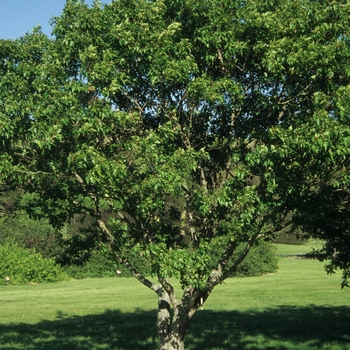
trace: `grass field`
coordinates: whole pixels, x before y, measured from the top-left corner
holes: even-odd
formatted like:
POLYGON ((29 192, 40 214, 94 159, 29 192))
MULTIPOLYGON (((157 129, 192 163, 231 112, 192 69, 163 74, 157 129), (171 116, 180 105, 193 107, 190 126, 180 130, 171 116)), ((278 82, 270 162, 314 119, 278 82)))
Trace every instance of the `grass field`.
POLYGON ((302 244, 298 245, 282 244, 277 244, 278 254, 282 255, 295 254, 304 254, 311 251, 314 247, 316 249, 321 247, 322 245, 323 244, 319 241, 315 240, 311 240, 302 244))
MULTIPOLYGON (((232 278, 214 290, 203 310, 199 310, 192 320, 191 325, 186 341, 186 349, 277 349, 281 350, 294 349, 327 349, 331 350, 350 349, 350 290, 340 290, 340 275, 326 276, 321 263, 302 259, 282 258, 279 264, 279 271, 274 274, 253 278, 232 278)), ((78 350, 119 349, 156 349, 155 329, 156 307, 156 295, 131 278, 113 278, 80 280, 54 284, 0 287, 0 349, 78 350)), ((279 246, 279 254, 303 253, 303 246, 292 247, 279 246)))

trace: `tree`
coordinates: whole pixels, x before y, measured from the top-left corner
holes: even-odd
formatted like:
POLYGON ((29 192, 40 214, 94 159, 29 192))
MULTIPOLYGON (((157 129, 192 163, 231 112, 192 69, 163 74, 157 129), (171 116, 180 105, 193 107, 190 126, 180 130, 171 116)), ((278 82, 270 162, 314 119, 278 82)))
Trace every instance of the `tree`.
POLYGON ((81 1, 68 0, 62 15, 53 20, 55 39, 50 40, 38 30, 15 41, 2 41, 0 48, 1 89, 0 102, 1 182, 18 187, 32 194, 26 210, 35 218, 47 217, 57 229, 78 215, 90 217, 90 225, 70 240, 84 259, 95 247, 107 246, 138 280, 158 295, 158 336, 161 349, 183 349, 185 334, 192 316, 207 299, 214 288, 235 272, 252 247, 273 237, 276 232, 309 213, 315 198, 319 199, 320 211, 327 217, 322 189, 325 185, 335 193, 348 186, 349 134, 349 39, 350 4, 346 1, 235 1, 119 0, 103 6, 97 2, 90 8, 81 1), (157 283, 141 274, 126 258, 131 253, 146 257, 151 264, 157 283), (181 299, 175 293, 170 277, 179 279, 183 290, 181 299))

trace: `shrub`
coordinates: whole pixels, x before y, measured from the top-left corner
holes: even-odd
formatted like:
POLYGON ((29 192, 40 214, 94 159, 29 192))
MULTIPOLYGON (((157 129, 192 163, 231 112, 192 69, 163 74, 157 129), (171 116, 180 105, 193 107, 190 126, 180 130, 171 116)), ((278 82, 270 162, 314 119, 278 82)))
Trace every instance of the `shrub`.
POLYGON ((278 267, 277 248, 269 242, 262 242, 257 246, 253 247, 243 262, 239 266, 235 276, 259 276, 266 273, 271 273, 276 271, 278 267))
POLYGON ((117 266, 113 260, 106 254, 97 251, 93 251, 88 261, 81 265, 71 265, 65 268, 65 270, 71 277, 76 279, 91 278, 96 278, 111 277, 116 276, 117 266))
POLYGON ((30 249, 35 249, 36 252, 41 254, 43 258, 54 258, 59 255, 62 249, 61 248, 55 231, 46 220, 31 220, 26 214, 19 212, 18 212, 7 215, 0 219, 0 244, 11 243, 17 244, 22 247, 30 249))
POLYGON ((38 253, 36 253, 34 249, 26 249, 14 244, 6 243, 8 244, 0 245, 0 284, 6 284, 5 277, 9 277, 12 284, 25 284, 30 282, 39 283, 60 281, 69 279, 69 276, 63 271, 61 267, 57 265, 53 259, 45 259, 38 253))
MULTIPOLYGON (((125 267, 125 266, 116 262, 114 258, 107 252, 97 251, 93 251, 89 260, 82 265, 71 265, 65 268, 65 271, 73 278, 77 279, 90 278, 94 278, 113 277, 117 275, 117 270, 121 271, 123 277, 131 277, 132 275, 125 267)), ((128 259, 131 264, 137 267, 140 272, 146 275, 150 275, 151 271, 151 268, 148 262, 144 259, 129 254, 128 259)))
MULTIPOLYGON (((259 276, 266 273, 271 273, 277 271, 278 265, 277 248, 269 242, 262 241, 257 245, 251 248, 247 256, 239 266, 236 272, 233 276, 247 277, 254 276, 259 276)), ((211 254, 211 261, 216 262, 218 258, 217 251, 220 251, 220 246, 225 244, 225 240, 220 237, 218 237, 213 245, 213 250, 211 254), (215 249, 216 246, 219 249, 215 249)), ((240 247, 238 247, 235 255, 240 254, 240 247)))

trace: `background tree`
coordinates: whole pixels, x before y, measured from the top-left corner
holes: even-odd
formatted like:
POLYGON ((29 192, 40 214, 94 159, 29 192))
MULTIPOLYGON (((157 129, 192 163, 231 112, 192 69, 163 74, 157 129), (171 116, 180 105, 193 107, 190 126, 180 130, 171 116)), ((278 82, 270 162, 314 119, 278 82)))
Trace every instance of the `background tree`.
MULTIPOLYGON (((90 218, 90 224, 71 242, 83 259, 92 250, 105 244, 138 280, 158 294, 158 336, 161 349, 182 349, 185 334, 192 316, 206 300, 215 286, 234 274, 253 246, 272 238, 274 233, 290 223, 291 212, 303 219, 309 212, 312 196, 321 199, 323 185, 332 187, 334 192, 348 185, 348 105, 349 63, 349 3, 321 1, 176 1, 139 1, 119 0, 103 6, 96 2, 91 9, 81 1, 68 0, 62 16, 53 20, 55 40, 50 40, 38 31, 15 41, 2 41, 0 47, 1 92, 0 103, 1 182, 18 186, 33 194, 26 210, 35 218, 46 218, 58 229, 78 215, 90 218), (141 274, 126 258, 130 252, 147 258, 158 283, 141 274), (179 299, 169 277, 177 277, 184 291, 179 299), (221 253, 213 260, 213 251, 221 253)), ((320 212, 329 215, 320 199, 320 212)))

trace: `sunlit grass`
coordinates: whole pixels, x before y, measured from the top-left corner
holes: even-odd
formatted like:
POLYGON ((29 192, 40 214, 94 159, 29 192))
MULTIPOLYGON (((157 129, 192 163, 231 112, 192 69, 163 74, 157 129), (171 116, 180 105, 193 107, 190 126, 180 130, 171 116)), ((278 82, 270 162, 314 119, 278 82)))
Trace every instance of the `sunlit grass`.
POLYGON ((132 278, 125 278, 117 277, 116 278, 86 279, 52 284, 17 286, 8 286, 0 288, 0 302, 1 308, 0 319, 0 323, 5 323, 17 321, 34 324, 43 320, 54 320, 58 318, 102 313, 108 309, 117 309, 126 312, 132 312, 142 307, 143 310, 147 310, 154 309, 155 294, 138 283, 132 278))
POLYGON ((282 255, 291 254, 304 254, 310 252, 313 248, 317 249, 321 247, 322 246, 322 242, 315 240, 311 240, 307 241, 304 241, 306 242, 301 241, 301 244, 297 245, 285 244, 276 244, 277 248, 278 254, 282 255))
MULTIPOLYGON (((340 288, 341 274, 328 276, 320 262, 303 259, 282 258, 279 263, 279 269, 276 273, 254 278, 232 278, 216 288, 202 309, 198 311, 192 320, 186 343, 186 349, 333 349, 350 349, 350 290, 340 288)), ((84 349, 156 349, 155 331, 157 298, 155 294, 131 278, 117 278, 91 279, 43 285, 13 286, 0 286, 0 349, 38 349, 43 350, 84 349)), ((289 246, 289 254, 299 247, 289 246)), ((278 247, 284 251, 286 247, 278 247)))

